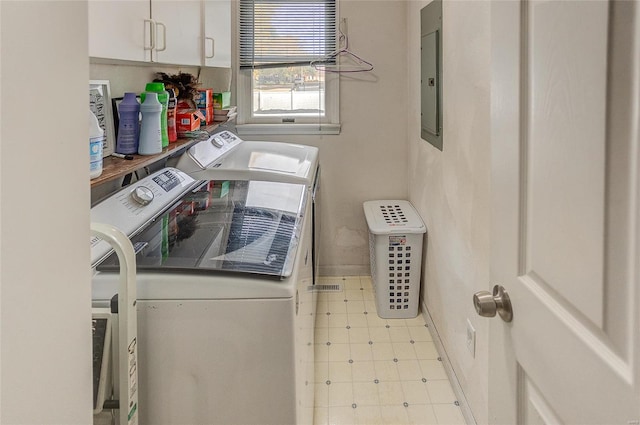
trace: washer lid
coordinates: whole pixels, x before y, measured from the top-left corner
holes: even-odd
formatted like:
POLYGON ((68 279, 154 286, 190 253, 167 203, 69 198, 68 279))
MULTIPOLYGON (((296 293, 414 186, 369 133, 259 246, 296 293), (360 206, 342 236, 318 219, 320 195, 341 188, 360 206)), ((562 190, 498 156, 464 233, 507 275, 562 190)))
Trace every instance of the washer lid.
POLYGON ((197 145, 191 148, 179 161, 177 167, 197 179, 210 179, 224 177, 234 179, 264 180, 299 183, 309 185, 313 184, 313 180, 318 164, 318 148, 310 146, 277 142, 246 141, 236 144, 222 154, 220 148, 206 144, 202 146, 197 145))
MULTIPOLYGON (((137 252, 137 267, 139 272, 151 271, 207 273, 222 271, 257 274, 283 278, 292 275, 301 230, 307 191, 305 185, 258 181, 204 181, 198 188, 179 199, 167 210, 137 233, 131 240, 137 252)), ((111 255, 97 270, 113 270, 118 263, 116 255, 111 255)))

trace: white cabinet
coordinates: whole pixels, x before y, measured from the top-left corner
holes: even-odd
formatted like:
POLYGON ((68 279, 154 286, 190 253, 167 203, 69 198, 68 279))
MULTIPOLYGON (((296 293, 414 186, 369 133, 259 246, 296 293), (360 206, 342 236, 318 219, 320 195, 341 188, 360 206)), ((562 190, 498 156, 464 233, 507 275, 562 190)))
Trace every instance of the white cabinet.
POLYGON ((150 18, 150 0, 114 1, 102 1, 92 0, 88 2, 89 44, 89 55, 95 57, 142 61, 151 61, 152 25, 150 18))
POLYGON ((179 1, 155 0, 151 2, 151 16, 156 28, 155 47, 152 52, 152 61, 154 62, 184 65, 202 65, 202 21, 201 17, 202 0, 183 0, 179 1))
POLYGON ((224 67, 231 67, 231 0, 203 0, 203 32, 204 36, 203 49, 203 65, 207 66, 224 67))
POLYGON ((109 0, 105 1, 89 0, 89 55, 94 57, 164 63, 182 65, 198 65, 224 67, 231 67, 231 0, 133 0, 123 1, 109 0))

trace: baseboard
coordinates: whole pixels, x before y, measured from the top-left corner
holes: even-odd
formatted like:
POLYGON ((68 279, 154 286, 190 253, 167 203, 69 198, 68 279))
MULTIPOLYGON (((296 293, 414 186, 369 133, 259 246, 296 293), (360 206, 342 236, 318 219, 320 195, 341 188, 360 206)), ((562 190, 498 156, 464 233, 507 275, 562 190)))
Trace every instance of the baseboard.
POLYGON ((460 406, 463 415, 467 425, 478 425, 471 410, 465 395, 452 367, 450 361, 435 325, 430 315, 425 302, 421 299, 422 314, 429 328, 434 339, 434 343, 442 361, 446 373, 451 383, 452 387, 460 406))
POLYGON ((319 274, 321 277, 328 276, 369 276, 371 272, 369 265, 349 265, 327 266, 322 266, 322 264, 319 268, 319 274))

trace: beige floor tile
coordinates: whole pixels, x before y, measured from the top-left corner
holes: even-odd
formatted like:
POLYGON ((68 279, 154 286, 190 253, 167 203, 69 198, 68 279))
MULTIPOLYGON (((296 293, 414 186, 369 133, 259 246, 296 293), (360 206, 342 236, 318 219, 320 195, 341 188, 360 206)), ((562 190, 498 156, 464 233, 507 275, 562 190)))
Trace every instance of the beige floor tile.
POLYGON ((346 298, 349 302, 354 301, 363 301, 363 292, 365 291, 358 289, 349 289, 345 291, 346 297, 346 298))
POLYGON ((351 356, 350 344, 331 344, 328 348, 328 361, 333 362, 348 362, 351 356))
POLYGON ((342 300, 338 300, 336 301, 332 301, 328 302, 328 311, 332 314, 347 314, 347 309, 346 305, 347 303, 342 300))
POLYGON ((360 279, 361 284, 363 288, 372 288, 372 278, 369 276, 361 276, 360 279))
POLYGON ((431 405, 411 405, 411 404, 407 407, 407 411, 409 418, 409 423, 412 425, 438 425, 437 419, 431 405))
POLYGON ((346 290, 355 289, 359 289, 361 286, 360 278, 358 277, 347 277, 343 282, 346 290))
POLYGON ((369 327, 369 333, 371 340, 375 343, 382 343, 391 342, 390 336, 387 328, 383 327, 369 327))
POLYGON ((367 318, 368 315, 364 315, 364 314, 359 313, 357 314, 348 314, 348 323, 352 328, 361 327, 368 327, 367 318))
POLYGON ((314 355, 315 361, 325 362, 329 360, 329 354, 328 347, 325 342, 321 344, 315 344, 314 347, 314 355))
POLYGON ((387 342, 377 343, 372 344, 372 352, 374 360, 393 360, 395 357, 395 353, 393 347, 391 343, 387 342))
POLYGON ((447 375, 442 362, 437 360, 419 360, 420 366, 422 371, 423 377, 429 380, 444 380, 448 379, 447 375))
POLYGON ((400 375, 400 380, 405 381, 418 380, 422 379, 422 373, 419 364, 417 360, 404 359, 397 362, 399 377, 400 375))
POLYGON ((359 406, 380 406, 380 399, 378 393, 377 384, 370 382, 353 382, 353 390, 354 402, 359 406))
POLYGON ((453 404, 434 404, 433 409, 439 425, 465 425, 466 423, 462 414, 460 407, 453 404))
POLYGON ((432 337, 428 329, 424 326, 408 326, 409 331, 411 339, 417 342, 420 341, 433 341, 432 337))
POLYGON ((352 328, 348 330, 349 334, 349 343, 368 343, 370 340, 369 332, 368 328, 352 328))
POLYGON ((364 313, 365 309, 364 305, 364 301, 360 300, 350 300, 346 303, 347 305, 347 313, 350 314, 357 314, 364 313))
POLYGON ((427 359, 434 360, 439 357, 436 347, 434 343, 430 341, 421 341, 413 343, 415 350, 418 359, 427 359))
POLYGON ((336 301, 343 301, 344 303, 344 299, 346 299, 345 293, 344 291, 340 291, 338 292, 331 292, 323 293, 326 295, 327 299, 329 302, 336 301))
POLYGON ((314 381, 317 383, 324 383, 328 380, 329 374, 329 363, 325 361, 320 362, 316 361, 314 367, 315 367, 314 372, 314 381))
POLYGON ((404 401, 410 405, 415 404, 431 404, 430 399, 426 388, 426 384, 420 380, 414 381, 402 381, 401 383, 403 391, 405 397, 404 401))
POLYGON ((314 420, 313 425, 328 425, 328 408, 326 407, 316 407, 314 410, 314 420))
POLYGON ((426 384, 427 389, 431 402, 435 404, 452 404, 457 400, 453 392, 450 382, 447 380, 428 380, 426 384))
POLYGON ((366 301, 375 301, 375 294, 373 290, 371 289, 365 289, 361 292, 363 292, 363 299, 366 301))
POLYGON ((326 387, 328 387, 328 403, 329 407, 344 406, 351 406, 353 403, 353 383, 332 383, 326 387))
POLYGON ((388 425, 383 420, 381 415, 381 411, 379 406, 358 406, 356 410, 356 414, 358 419, 358 423, 362 425, 388 425))
POLYGON ((345 328, 348 324, 347 315, 345 314, 332 314, 328 316, 328 327, 334 327, 345 328))
POLYGON ((382 327, 386 326, 388 322, 387 319, 380 318, 377 314, 377 313, 370 312, 366 317, 367 323, 368 321, 368 326, 373 327, 382 327))
POLYGON ((404 359, 417 359, 416 352, 414 345, 407 341, 408 342, 393 342, 392 344, 395 355, 395 357, 401 360, 404 359))
POLYGON ((383 382, 394 381, 400 381, 400 376, 398 370, 397 363, 391 360, 385 361, 374 361, 374 366, 376 373, 376 377, 379 381, 383 382))
POLYGON ((391 326, 389 330, 390 337, 392 342, 409 342, 411 339, 408 328, 406 326, 400 325, 395 326, 390 322, 391 326))
POLYGON ((327 328, 328 326, 328 319, 330 317, 324 314, 317 314, 315 320, 315 328, 318 329, 323 328, 327 328))
POLYGON ((318 315, 325 314, 330 311, 329 308, 329 302, 327 301, 323 300, 317 302, 316 310, 316 314, 318 315))
POLYGON ((372 350, 370 344, 362 344, 356 343, 354 344, 350 344, 351 350, 351 359, 355 361, 373 361, 372 350))
POLYGON ((352 369, 351 364, 347 361, 329 361, 328 364, 328 378, 332 383, 341 382, 353 382, 352 369))
POLYGON ((314 366, 316 399, 314 414, 316 425, 345 425, 350 424, 373 425, 397 425, 408 424, 439 425, 443 424, 462 425, 464 421, 460 408, 454 404, 456 398, 445 372, 442 362, 437 361, 438 355, 430 328, 425 327, 423 315, 409 319, 382 319, 377 314, 377 306, 372 282, 369 276, 321 278, 322 284, 341 284, 341 292, 318 292, 318 313, 316 317, 314 353, 316 362, 314 366))
POLYGON ((398 380, 394 382, 380 382, 377 384, 380 400, 380 406, 386 406, 390 405, 401 406, 405 401, 402 385, 398 380))
POLYGON ((370 314, 376 314, 377 316, 377 306, 375 301, 373 300, 366 300, 365 298, 364 302, 365 310, 366 311, 370 314))
POLYGON ((350 406, 344 407, 332 407, 328 409, 328 425, 354 425, 358 424, 356 413, 354 408, 350 406))
POLYGON ((325 383, 316 383, 315 386, 315 408, 329 407, 328 400, 328 388, 329 386, 325 383))
POLYGON ((376 378, 376 372, 374 362, 370 361, 355 361, 351 364, 352 370, 353 382, 373 382, 376 378))
POLYGON ((331 328, 327 328, 328 337, 327 340, 333 344, 336 343, 349 343, 349 331, 346 327, 338 328, 333 327, 331 328))
POLYGON ((405 406, 400 406, 381 406, 381 413, 383 420, 386 424, 401 425, 405 425, 409 423, 409 420, 405 406))
POLYGON ((326 343, 329 339, 329 332, 328 328, 316 328, 314 331, 314 340, 316 344, 326 343))
POLYGON ((404 320, 405 324, 408 326, 421 326, 425 325, 425 321, 421 313, 419 313, 415 318, 405 319, 404 320))

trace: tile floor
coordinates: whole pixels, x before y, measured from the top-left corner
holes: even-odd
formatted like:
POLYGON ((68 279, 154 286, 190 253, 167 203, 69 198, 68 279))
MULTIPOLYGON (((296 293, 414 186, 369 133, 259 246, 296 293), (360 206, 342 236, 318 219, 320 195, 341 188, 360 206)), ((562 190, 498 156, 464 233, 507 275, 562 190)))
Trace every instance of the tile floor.
POLYGON ((465 422, 427 326, 421 315, 412 319, 382 319, 377 316, 371 277, 321 278, 320 284, 341 284, 341 292, 319 292, 315 332, 315 425, 379 424, 390 425, 413 424, 464 425, 465 422))

